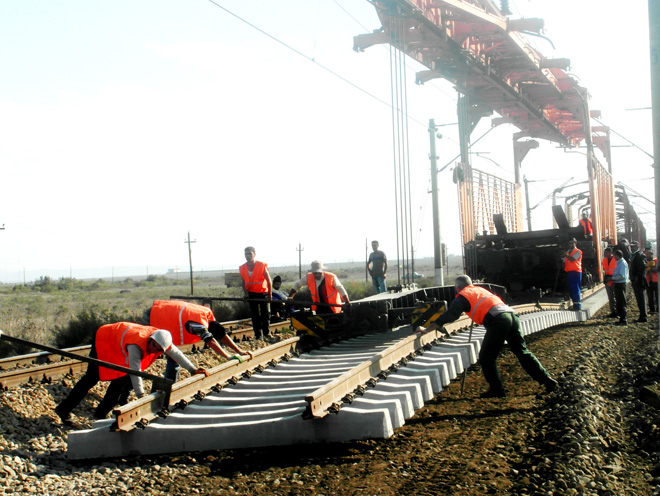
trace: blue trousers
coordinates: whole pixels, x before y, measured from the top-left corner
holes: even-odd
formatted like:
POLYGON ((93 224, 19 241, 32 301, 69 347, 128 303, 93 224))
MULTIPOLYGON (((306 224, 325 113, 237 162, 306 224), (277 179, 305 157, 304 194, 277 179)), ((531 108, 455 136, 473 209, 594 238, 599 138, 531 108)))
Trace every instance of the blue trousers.
POLYGON ((381 277, 372 276, 372 281, 374 289, 375 294, 384 293, 382 292, 387 292, 386 286, 385 283, 385 278, 381 276, 381 277))
POLYGON ((582 273, 575 271, 567 271, 568 279, 569 292, 575 308, 581 309, 581 283, 582 273))

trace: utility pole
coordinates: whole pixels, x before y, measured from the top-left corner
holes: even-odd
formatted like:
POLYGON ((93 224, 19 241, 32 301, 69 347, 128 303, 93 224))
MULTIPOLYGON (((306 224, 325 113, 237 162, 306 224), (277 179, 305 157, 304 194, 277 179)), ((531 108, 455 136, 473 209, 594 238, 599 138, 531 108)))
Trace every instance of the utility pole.
POLYGON ((302 251, 304 251, 303 247, 302 249, 300 242, 297 250, 299 254, 299 279, 303 278, 302 277, 302 272, 301 255, 302 251))
POLYGON ((366 261, 365 268, 365 282, 368 282, 368 264, 369 266, 368 257, 368 240, 369 239, 365 238, 365 263, 366 261))
POLYGON ((437 128, 433 119, 429 119, 430 150, 432 189, 433 224, 434 246, 434 283, 439 286, 444 286, 444 276, 441 251, 441 231, 439 214, 437 177, 438 173, 437 168, 437 161, 435 141, 437 128))
POLYGON ((650 57, 651 91, 652 113, 654 177, 655 193, 656 233, 656 239, 660 234, 660 76, 658 73, 660 70, 660 0, 648 0, 649 29, 650 57))
POLYGON ((189 259, 190 275, 190 279, 191 295, 194 295, 193 271, 192 261, 191 248, 191 244, 196 242, 196 240, 191 241, 190 237, 190 233, 188 230, 188 233, 187 240, 184 240, 184 243, 188 244, 189 259))

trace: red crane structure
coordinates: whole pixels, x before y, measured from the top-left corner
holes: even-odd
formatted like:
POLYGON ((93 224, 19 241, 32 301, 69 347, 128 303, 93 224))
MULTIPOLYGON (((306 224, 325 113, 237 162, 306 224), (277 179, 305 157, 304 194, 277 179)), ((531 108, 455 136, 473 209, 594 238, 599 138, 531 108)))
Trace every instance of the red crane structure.
MULTIPOLYGON (((354 50, 361 51, 378 44, 388 44, 422 64, 429 69, 416 73, 416 80, 420 84, 435 78, 442 78, 451 82, 459 94, 457 108, 461 157, 454 176, 458 185, 463 245, 473 240, 477 234, 494 234, 496 229, 494 215, 499 214, 509 232, 523 231, 522 210, 522 162, 530 149, 538 147, 537 139, 548 140, 570 149, 584 142, 586 148, 591 218, 594 232, 593 239, 617 244, 614 186, 611 171, 610 136, 608 127, 591 125, 591 117, 600 117, 589 109, 589 93, 566 71, 570 63, 568 59, 548 59, 526 41, 527 36, 539 36, 544 24, 542 19, 510 19, 492 0, 369 0, 376 10, 382 24, 378 31, 354 36, 354 50), (495 114, 492 125, 508 123, 519 129, 513 135, 514 163, 514 183, 472 169, 469 158, 470 135, 481 118, 495 114), (608 165, 603 166, 594 153, 594 147, 600 149, 608 165)), ((598 260, 601 256, 601 243, 595 243, 598 260)))

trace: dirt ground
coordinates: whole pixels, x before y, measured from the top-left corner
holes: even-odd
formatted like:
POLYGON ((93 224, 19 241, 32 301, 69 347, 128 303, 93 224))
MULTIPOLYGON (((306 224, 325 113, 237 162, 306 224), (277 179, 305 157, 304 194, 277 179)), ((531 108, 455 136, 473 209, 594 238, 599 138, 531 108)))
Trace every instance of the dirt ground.
MULTIPOLYGON (((77 378, 68 378, 66 384, 35 384, 0 393, 0 493, 139 495, 147 494, 270 495, 567 495, 660 495, 660 411, 638 400, 642 386, 660 383, 657 314, 647 323, 633 323, 621 328, 602 311, 589 322, 556 327, 527 337, 528 345, 549 372, 559 381, 559 387, 549 395, 525 374, 510 351, 505 350, 498 361, 508 394, 504 399, 479 399, 486 386, 478 365, 467 372, 463 393, 460 378, 454 381, 388 439, 211 452, 105 461, 71 462, 66 459, 66 430, 57 424, 52 408, 77 378)), ((79 413, 76 429, 84 427, 94 408, 91 401, 79 413)))
MULTIPOLYGON (((186 465, 196 477, 162 482, 159 489, 172 494, 194 491, 203 494, 301 494, 332 495, 343 494, 380 495, 589 494, 634 495, 655 494, 659 444, 657 429, 660 413, 638 400, 640 386, 659 381, 657 315, 647 323, 632 323, 625 327, 613 326, 614 320, 600 316, 586 323, 545 330, 528 338, 529 347, 561 385, 549 396, 525 374, 512 354, 505 350, 498 363, 509 395, 503 399, 479 399, 486 384, 477 365, 467 373, 463 393, 459 378, 386 440, 214 452, 169 458, 169 463, 186 465), (580 435, 580 429, 588 430, 586 437, 580 435)), ((150 463, 164 463, 162 456, 150 463)))

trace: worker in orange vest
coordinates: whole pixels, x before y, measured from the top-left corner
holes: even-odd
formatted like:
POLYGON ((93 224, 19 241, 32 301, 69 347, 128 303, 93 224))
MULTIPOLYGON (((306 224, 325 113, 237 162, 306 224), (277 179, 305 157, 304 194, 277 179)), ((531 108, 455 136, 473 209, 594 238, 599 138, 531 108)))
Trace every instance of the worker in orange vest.
MULTIPOLYGON (((189 302, 174 300, 155 300, 151 308, 145 314, 145 320, 151 326, 169 331, 172 336, 173 344, 177 346, 196 343, 202 341, 218 355, 224 358, 237 360, 241 362, 245 359, 249 360, 253 358, 252 352, 243 350, 235 344, 222 325, 216 321, 212 310, 205 306, 189 302), (237 354, 230 355, 219 346, 218 339, 237 354)), ((177 380, 180 365, 168 355, 164 377, 173 381, 177 380)))
MULTIPOLYGON (((169 331, 147 326, 126 322, 103 325, 96 331, 89 356, 106 362, 140 371, 144 371, 164 352, 192 374, 203 374, 208 376, 208 372, 203 368, 197 368, 172 342, 172 337, 169 331)), ((128 377, 126 373, 103 367, 90 363, 85 374, 74 387, 66 398, 54 410, 65 425, 70 424, 70 413, 84 398, 92 387, 100 381, 110 381, 106 394, 98 406, 94 415, 96 419, 104 419, 117 404, 125 404, 132 388, 139 399, 145 394, 141 377, 132 375, 128 377)))
POLYGON ((583 230, 585 236, 592 236, 593 234, 593 229, 591 221, 586 212, 582 212, 582 217, 579 223, 583 230))
POLYGON ((484 288, 473 285, 470 276, 460 274, 455 280, 455 288, 457 295, 447 310, 425 328, 420 326, 414 331, 421 333, 439 329, 446 324, 455 321, 465 312, 476 325, 484 325, 486 331, 479 354, 479 359, 484 377, 489 385, 489 389, 481 394, 481 398, 498 398, 507 396, 497 366, 497 358, 506 342, 528 375, 545 387, 546 392, 552 392, 557 385, 527 346, 520 328, 519 318, 513 309, 504 303, 500 298, 484 288))
POLYGON ((569 248, 565 254, 564 259, 564 269, 567 274, 569 290, 570 296, 573 302, 572 310, 581 310, 581 290, 582 268, 582 251, 576 247, 577 243, 576 239, 570 239, 568 242, 569 248))
MULTIPOLYGON (((336 275, 330 272, 324 270, 322 262, 316 260, 311 263, 311 271, 304 277, 295 283, 289 294, 290 299, 294 296, 302 286, 307 286, 311 294, 312 301, 318 303, 326 303, 334 305, 341 305, 350 303, 348 294, 336 275)), ((312 310, 318 314, 327 313, 340 313, 342 310, 341 306, 312 305, 312 310)))
POLYGON ((647 269, 646 276, 648 284, 647 293, 647 297, 649 308, 649 314, 654 314, 659 310, 658 301, 658 284, 657 261, 657 257, 654 257, 654 252, 648 248, 645 252, 647 263, 647 269))
POLYGON ((616 260, 613 254, 613 250, 611 247, 607 247, 604 251, 604 257, 601 262, 601 265, 603 270, 605 286, 611 312, 609 317, 614 318, 618 316, 616 310, 616 304, 614 292, 614 283, 612 280, 612 276, 616 267, 616 260))
POLYGON ((269 328, 270 314, 269 304, 272 299, 272 281, 269 273, 267 264, 259 261, 255 260, 256 252, 255 247, 247 246, 244 251, 246 263, 239 267, 239 271, 242 278, 243 287, 246 297, 250 300, 249 305, 255 339, 263 339, 268 341, 272 341, 269 328), (262 302, 253 300, 264 300, 262 302))

